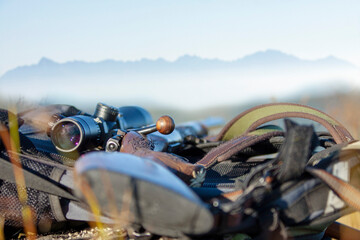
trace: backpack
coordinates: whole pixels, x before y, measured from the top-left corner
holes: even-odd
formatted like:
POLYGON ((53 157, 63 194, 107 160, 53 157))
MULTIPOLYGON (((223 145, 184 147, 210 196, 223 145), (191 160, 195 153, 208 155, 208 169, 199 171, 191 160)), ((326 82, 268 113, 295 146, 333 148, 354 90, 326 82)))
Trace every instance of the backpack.
MULTIPOLYGON (((168 186, 163 186, 161 177, 156 183, 155 178, 144 184, 151 192, 157 190, 157 194, 149 194, 147 189, 140 197, 134 198, 134 204, 151 203, 156 196, 163 207, 156 213, 155 209, 140 208, 145 215, 151 218, 145 219, 134 217, 127 225, 140 226, 152 234, 174 237, 193 237, 206 239, 225 236, 260 238, 269 238, 322 239, 327 228, 330 235, 339 238, 338 229, 345 227, 334 223, 337 218, 358 209, 358 202, 351 197, 358 193, 356 179, 359 145, 342 125, 329 116, 315 109, 300 105, 283 103, 263 105, 248 110, 234 118, 214 137, 196 137, 187 142, 187 148, 173 153, 156 153, 156 157, 150 160, 143 156, 136 156, 138 151, 105 153, 101 152, 90 152, 81 156, 74 166, 74 160, 57 153, 47 134, 48 127, 38 131, 18 117, 20 147, 18 151, 11 149, 10 138, 5 136, 11 127, 11 113, 2 110, 1 127, 2 138, 0 160, 1 178, 0 197, 2 209, 0 213, 5 220, 5 227, 25 227, 25 231, 39 231, 47 233, 60 229, 66 229, 99 224, 107 224, 116 225, 116 219, 109 208, 109 199, 103 198, 105 185, 99 174, 103 172, 111 176, 107 181, 114 181, 118 186, 115 193, 119 199, 115 203, 115 208, 122 208, 127 189, 135 182, 144 182, 143 175, 127 172, 111 174, 112 170, 105 167, 116 159, 117 163, 112 164, 134 169, 131 164, 138 164, 138 168, 149 165, 172 180, 168 186), (311 126, 298 125, 288 120, 285 123, 286 131, 280 126, 267 123, 273 120, 292 117, 310 119, 323 125, 326 132, 315 132, 311 126), (156 159, 170 157, 185 168, 169 167, 156 159), (26 187, 12 173, 16 169, 22 169, 26 187), (187 187, 194 182, 185 177, 195 173, 194 179, 201 181, 201 187, 187 187), (172 225, 167 224, 175 209, 182 210, 173 219, 172 225), (26 219, 23 209, 30 209, 30 218, 26 219), (192 210, 187 207, 179 208, 181 204, 192 206, 192 210), (33 227, 26 227, 29 222, 34 222, 33 227), (96 208, 92 202, 95 198, 96 208)), ((83 113, 72 106, 58 105, 47 108, 54 115, 72 116, 83 113)), ((129 210, 135 216, 139 215, 139 207, 129 210)))

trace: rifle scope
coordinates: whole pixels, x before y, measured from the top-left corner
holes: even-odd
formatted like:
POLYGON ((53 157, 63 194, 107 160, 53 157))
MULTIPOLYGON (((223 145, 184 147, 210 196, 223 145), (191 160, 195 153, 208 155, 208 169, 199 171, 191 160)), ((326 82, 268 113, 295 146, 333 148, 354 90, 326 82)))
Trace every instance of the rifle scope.
POLYGON ((121 130, 141 128, 150 125, 153 121, 149 112, 140 107, 132 106, 117 108, 99 102, 96 107, 94 115, 79 115, 63 118, 54 124, 51 130, 51 139, 56 149, 64 153, 68 153, 78 151, 90 150, 99 147, 104 147, 108 138, 112 137, 111 132, 117 129, 123 129, 121 130))
POLYGON ((56 123, 53 128, 51 134, 51 139, 53 143, 58 150, 62 152, 72 152, 76 150, 81 150, 85 145, 88 149, 89 146, 95 146, 100 143, 101 139, 102 132, 99 124, 93 117, 85 116, 75 116, 71 117, 65 118, 56 123))
POLYGON ((79 115, 65 118, 55 123, 51 131, 51 139, 57 150, 64 152, 80 151, 97 147, 102 144, 102 142, 107 134, 114 128, 119 128, 120 126, 118 119, 119 110, 116 108, 102 103, 98 103, 93 116, 79 115))

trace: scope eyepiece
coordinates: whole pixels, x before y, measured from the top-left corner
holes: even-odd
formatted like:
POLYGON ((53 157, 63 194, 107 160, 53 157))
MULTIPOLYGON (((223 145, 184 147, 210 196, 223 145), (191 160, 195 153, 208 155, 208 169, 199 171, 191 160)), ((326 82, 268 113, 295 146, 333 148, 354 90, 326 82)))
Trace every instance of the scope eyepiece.
POLYGON ((77 150, 79 151, 85 148, 94 147, 101 142, 102 132, 98 122, 94 118, 87 116, 74 116, 72 117, 65 118, 59 121, 52 127, 51 134, 51 139, 56 149, 62 152, 73 152, 77 150))

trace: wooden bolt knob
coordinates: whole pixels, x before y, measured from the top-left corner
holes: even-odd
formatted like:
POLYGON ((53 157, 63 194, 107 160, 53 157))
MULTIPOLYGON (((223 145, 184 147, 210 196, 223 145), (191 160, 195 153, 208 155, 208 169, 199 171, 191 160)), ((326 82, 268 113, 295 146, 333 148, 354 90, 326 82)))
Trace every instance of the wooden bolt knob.
POLYGON ((156 123, 156 127, 157 131, 161 133, 166 135, 172 133, 175 128, 175 123, 173 119, 169 116, 165 115, 159 118, 156 123))

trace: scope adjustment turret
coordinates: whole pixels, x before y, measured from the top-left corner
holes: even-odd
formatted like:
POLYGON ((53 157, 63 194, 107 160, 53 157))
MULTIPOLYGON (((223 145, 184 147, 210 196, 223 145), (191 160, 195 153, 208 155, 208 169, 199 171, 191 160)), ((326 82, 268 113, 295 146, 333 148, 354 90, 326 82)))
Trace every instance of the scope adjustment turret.
POLYGON ((119 113, 119 110, 116 108, 112 106, 102 103, 98 103, 95 110, 94 116, 97 117, 104 119, 106 121, 114 122, 116 119, 119 113))

